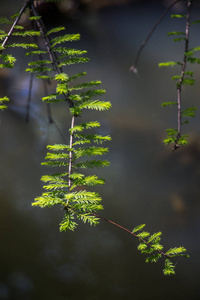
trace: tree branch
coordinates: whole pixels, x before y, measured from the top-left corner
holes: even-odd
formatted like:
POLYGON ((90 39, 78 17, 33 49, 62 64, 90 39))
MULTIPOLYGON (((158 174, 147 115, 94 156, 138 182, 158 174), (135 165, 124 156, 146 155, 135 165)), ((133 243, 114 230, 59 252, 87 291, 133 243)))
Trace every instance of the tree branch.
POLYGON ((181 136, 181 97, 182 87, 184 79, 187 62, 188 55, 187 53, 189 49, 189 36, 190 24, 191 8, 192 4, 192 0, 188 0, 187 5, 187 15, 185 33, 185 47, 183 61, 182 63, 181 76, 177 84, 177 108, 178 106, 177 113, 177 135, 173 150, 173 151, 180 147, 178 143, 181 136))
MULTIPOLYGON (((86 213, 93 215, 93 216, 98 218, 111 224, 114 226, 115 226, 130 234, 135 237, 141 242, 146 244, 147 246, 152 247, 152 245, 142 238, 133 232, 122 226, 117 223, 114 222, 110 220, 95 213, 91 212, 83 212, 86 213)), ((64 209, 67 210, 72 211, 70 212, 74 213, 78 215, 81 215, 81 213, 76 211, 73 211, 75 210, 69 207, 71 206, 65 206, 64 209)), ((162 251, 158 249, 154 250, 158 252, 161 254, 161 255, 167 258, 171 257, 162 251)))
MULTIPOLYGON (((53 67, 56 74, 58 74, 63 73, 63 72, 62 68, 57 66, 59 62, 58 63, 58 59, 56 53, 51 50, 51 41, 46 33, 47 33, 46 30, 45 26, 42 20, 40 19, 39 19, 35 21, 41 33, 46 48, 53 67)), ((31 3, 30 7, 33 13, 33 15, 38 17, 39 15, 37 10, 33 3, 31 3)), ((73 107, 74 105, 72 101, 69 98, 70 93, 64 95, 70 107, 73 107)))
MULTIPOLYGON (((15 26, 16 26, 25 10, 33 1, 34 0, 28 0, 21 9, 18 16, 16 18, 11 28, 10 27, 10 31, 9 31, 7 36, 4 40, 1 46, 4 47, 5 47, 6 44, 11 36, 15 26)), ((0 54, 2 51, 1 49, 0 54)))
MULTIPOLYGON (((73 133, 72 129, 74 128, 75 117, 73 114, 71 122, 70 142, 69 146, 70 148, 69 155, 69 161, 68 176, 69 180, 68 178, 68 189, 70 193, 71 185, 71 178, 70 178, 72 171, 72 158, 73 154, 71 148, 72 150, 73 140, 73 133)), ((68 202, 67 203, 68 205, 68 202)))
POLYGON ((158 26, 164 18, 168 12, 174 5, 180 1, 181 0, 176 0, 176 1, 172 3, 169 7, 167 7, 163 14, 159 17, 155 24, 149 33, 146 38, 141 45, 136 55, 136 57, 134 63, 130 68, 130 71, 134 71, 132 72, 137 73, 137 68, 139 59, 143 49, 146 45, 154 32, 158 26))

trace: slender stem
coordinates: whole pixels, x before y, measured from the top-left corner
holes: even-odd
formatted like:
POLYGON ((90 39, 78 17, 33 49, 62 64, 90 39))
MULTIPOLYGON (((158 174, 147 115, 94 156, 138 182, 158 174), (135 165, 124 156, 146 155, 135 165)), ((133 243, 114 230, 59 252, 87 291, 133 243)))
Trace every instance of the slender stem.
MULTIPOLYGON (((54 69, 55 73, 58 74, 63 73, 63 71, 61 67, 57 67, 59 63, 58 58, 55 52, 51 50, 51 41, 47 34, 47 32, 44 24, 42 20, 37 18, 36 23, 41 33, 46 48, 50 59, 54 69)), ((69 157, 68 180, 68 188, 69 192, 71 188, 71 178, 70 178, 72 171, 72 163, 73 153, 71 149, 72 149, 73 141, 73 132, 71 131, 70 136, 70 142, 69 147, 70 145, 69 157)), ((30 6, 34 16, 39 16, 37 9, 34 5, 35 4, 31 4, 31 6, 30 6)), ((68 102, 70 107, 73 107, 74 105, 72 101, 69 98, 70 93, 66 94, 65 93, 65 98, 68 102)), ((74 126, 75 117, 73 114, 71 124, 71 129, 72 130, 74 126)), ((68 204, 68 200, 67 203, 65 204, 68 204)))
MULTIPOLYGON (((57 59, 56 55, 52 50, 51 52, 50 45, 51 47, 51 42, 49 38, 46 34, 47 33, 46 30, 45 26, 42 20, 40 19, 39 19, 35 21, 41 33, 42 37, 44 41, 45 46, 49 55, 51 62, 56 73, 59 74, 60 72, 59 68, 57 67, 56 60, 57 59)), ((32 5, 30 6, 34 16, 39 16, 39 14, 34 4, 30 4, 32 5)))
MULTIPOLYGON (((144 243, 150 247, 152 247, 152 245, 142 238, 140 237, 136 234, 124 227, 110 220, 95 213, 89 212, 85 212, 83 213, 88 213, 96 217, 113 225, 123 230, 124 231, 125 231, 135 237, 139 240, 144 243)), ((158 249, 156 250, 154 250, 160 253, 162 255, 166 257, 170 257, 167 254, 162 251, 158 249)), ((81 213, 79 212, 75 211, 68 206, 68 207, 65 208, 67 209, 74 213, 79 214, 81 213)))
MULTIPOLYGON (((18 16, 16 18, 11 28, 10 27, 10 31, 9 31, 7 36, 4 40, 1 46, 4 47, 5 47, 6 44, 11 36, 15 26, 16 26, 25 10, 33 1, 34 0, 28 0, 21 9, 18 16)), ((2 51, 1 49, 0 54, 2 51)))
POLYGON ((137 67, 139 59, 143 49, 146 45, 154 32, 158 26, 164 18, 168 12, 174 5, 180 1, 181 0, 176 0, 168 7, 166 9, 160 16, 149 33, 146 38, 141 45, 137 53, 134 64, 130 67, 130 71, 134 71, 132 72, 137 73, 137 67))
MULTIPOLYGON (((133 236, 137 238, 142 242, 149 246, 150 247, 152 247, 152 245, 142 238, 140 237, 136 234, 124 227, 120 225, 119 224, 112 221, 96 214, 94 213, 89 213, 91 214, 115 226, 116 226, 121 229, 125 231, 133 236)), ((156 251, 158 252, 162 255, 166 257, 168 257, 168 255, 167 255, 163 252, 161 250, 157 249, 156 251)))
POLYGON ((181 136, 181 97, 182 87, 184 79, 187 62, 188 55, 187 53, 189 49, 189 38, 190 22, 191 10, 192 0, 188 0, 187 5, 187 15, 185 33, 185 47, 183 61, 182 63, 181 76, 177 84, 177 108, 178 106, 177 113, 177 135, 173 150, 173 151, 179 148, 178 142, 181 136))
MULTIPOLYGON (((45 26, 42 20, 40 19, 39 19, 35 21, 41 33, 46 48, 50 59, 55 72, 57 74, 63 73, 63 71, 61 67, 58 67, 58 60, 57 56, 55 52, 51 50, 51 41, 46 33, 47 33, 45 26)), ((34 16, 39 16, 39 14, 34 4, 31 4, 30 6, 34 16)), ((70 107, 73 107, 74 105, 72 101, 69 98, 70 93, 64 95, 70 107)))
MULTIPOLYGON (((54 123, 54 121, 51 114, 51 108, 50 103, 47 103, 47 115, 49 123, 54 123)), ((47 95, 48 93, 47 83, 49 86, 51 83, 50 79, 44 80, 44 79, 42 80, 43 84, 44 94, 47 95)), ((31 21, 31 25, 33 30, 36 30, 36 26, 37 27, 35 22, 33 21, 31 21)), ((36 36, 33 37, 35 44, 39 45, 38 44, 38 37, 36 36)), ((38 55, 39 60, 43 61, 43 56, 40 52, 38 55)), ((42 73, 45 75, 47 75, 47 72, 45 71, 42 73)), ((38 2, 35 4, 37 8, 38 5, 38 2)))
POLYGON ((72 118, 71 123, 70 141, 70 145, 69 143, 70 148, 69 155, 69 162, 68 177, 69 178, 68 181, 68 188, 70 192, 71 186, 71 181, 70 177, 72 172, 72 163, 73 153, 71 149, 72 149, 73 141, 73 130, 72 130, 74 127, 75 117, 73 114, 72 118))

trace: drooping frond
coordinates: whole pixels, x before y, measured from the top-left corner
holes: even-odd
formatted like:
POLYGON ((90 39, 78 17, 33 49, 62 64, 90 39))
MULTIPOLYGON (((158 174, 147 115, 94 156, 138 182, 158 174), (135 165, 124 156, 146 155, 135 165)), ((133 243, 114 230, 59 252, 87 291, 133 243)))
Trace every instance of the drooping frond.
POLYGON ((168 258, 180 256, 190 257, 186 254, 185 253, 186 249, 183 247, 178 247, 172 248, 170 249, 166 252, 163 251, 163 245, 160 244, 161 237, 162 233, 161 232, 157 232, 150 235, 150 233, 146 231, 142 231, 146 224, 142 224, 135 227, 132 232, 133 235, 138 238, 139 242, 138 249, 141 253, 147 255, 147 257, 145 261, 148 263, 152 263, 156 262, 163 257, 165 258, 165 262, 163 272, 164 275, 168 275, 175 274, 174 268, 176 267, 173 264, 168 258))
POLYGON ((6 104, 4 103, 9 101, 9 98, 6 96, 2 98, 0 98, 0 110, 4 110, 7 109, 7 105, 4 105, 6 104))
POLYGON ((67 42, 71 42, 80 40, 80 34, 67 34, 54 38, 51 40, 52 44, 51 48, 53 49, 56 45, 67 42))
POLYGON ((6 55, 0 54, 0 57, 3 61, 4 62, 0 64, 0 68, 13 68, 16 61, 16 59, 13 55, 9 54, 4 54, 6 55))
POLYGON ((60 225, 60 230, 74 230, 78 224, 74 220, 76 218, 95 226, 98 222, 99 218, 93 215, 94 212, 103 208, 101 204, 101 198, 98 193, 83 190, 83 187, 95 186, 104 184, 104 179, 100 178, 96 175, 85 175, 79 172, 78 169, 93 169, 108 166, 109 162, 107 160, 91 159, 90 158, 104 155, 108 152, 108 148, 94 146, 101 143, 110 141, 111 137, 87 132, 94 129, 100 127, 100 123, 96 121, 83 122, 79 123, 74 121, 80 121, 74 116, 79 116, 83 109, 108 110, 111 106, 110 102, 101 101, 95 98, 104 94, 106 92, 101 89, 94 89, 102 83, 99 81, 95 81, 71 84, 76 80, 87 74, 84 72, 69 76, 63 69, 66 65, 83 62, 87 62, 88 58, 82 57, 87 52, 67 47, 68 42, 76 41, 80 39, 80 34, 66 34, 52 38, 51 35, 66 29, 63 27, 57 27, 46 32, 45 36, 49 38, 49 48, 47 50, 40 50, 29 52, 26 55, 45 55, 45 59, 36 60, 30 63, 27 71, 37 73, 37 78, 53 80, 56 82, 56 87, 55 92, 42 98, 46 102, 52 102, 56 103, 65 101, 65 97, 71 101, 70 110, 72 117, 72 127, 69 129, 70 141, 69 145, 63 144, 47 145, 48 152, 42 165, 64 169, 64 172, 57 173, 43 176, 41 180, 45 183, 44 187, 45 191, 41 197, 37 197, 32 205, 44 207, 47 206, 52 206, 54 202, 63 206, 65 211, 65 215, 63 220, 60 225), (54 53, 53 60, 46 58, 47 52, 54 53), (49 76, 48 72, 53 70, 57 71, 54 76, 49 76), (91 145, 86 147, 87 143, 91 145))

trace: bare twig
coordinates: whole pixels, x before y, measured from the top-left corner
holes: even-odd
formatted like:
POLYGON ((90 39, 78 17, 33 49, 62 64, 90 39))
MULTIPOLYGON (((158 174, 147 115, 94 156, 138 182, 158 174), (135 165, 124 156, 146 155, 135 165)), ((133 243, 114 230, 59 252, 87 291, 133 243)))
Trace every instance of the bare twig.
POLYGON ((168 12, 174 5, 180 1, 181 0, 176 0, 168 7, 166 9, 161 15, 158 19, 153 27, 149 33, 146 38, 141 45, 137 53, 134 64, 130 67, 130 71, 132 71, 137 74, 137 68, 139 59, 143 49, 146 45, 154 32, 155 31, 157 27, 161 22, 164 18, 168 12))
MULTIPOLYGON (((111 221, 111 220, 101 216, 95 213, 89 212, 83 212, 86 213, 93 215, 93 216, 98 218, 111 224, 123 230, 124 231, 125 231, 130 234, 136 238, 141 242, 146 244, 147 246, 152 247, 152 245, 142 238, 133 232, 122 226, 115 222, 111 221)), ((80 212, 74 211, 74 210, 69 207, 71 206, 67 206, 63 209, 65 209, 77 214, 78 215, 80 215, 80 212)), ((158 252, 165 257, 170 257, 167 254, 162 251, 158 249, 156 250, 154 250, 158 252)))
MULTIPOLYGON (((11 36, 15 26, 16 26, 25 10, 33 1, 34 0, 28 0, 21 9, 12 26, 10 29, 10 31, 9 31, 7 36, 4 40, 1 46, 4 47, 5 47, 6 44, 11 36)), ((1 49, 0 54, 2 51, 1 49)))

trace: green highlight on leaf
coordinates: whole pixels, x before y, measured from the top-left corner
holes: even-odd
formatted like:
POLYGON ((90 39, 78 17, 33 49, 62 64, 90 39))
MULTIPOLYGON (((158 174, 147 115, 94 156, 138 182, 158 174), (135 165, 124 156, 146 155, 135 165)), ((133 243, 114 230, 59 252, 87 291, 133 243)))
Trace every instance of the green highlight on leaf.
POLYGON ((167 62, 163 62, 159 63, 159 67, 170 67, 168 66, 172 67, 176 65, 182 65, 180 64, 182 63, 173 61, 169 61, 167 62))
POLYGON ((53 33, 57 33, 63 30, 65 30, 65 27, 61 26, 57 27, 55 27, 48 31, 46 35, 47 36, 53 33))
POLYGON ((173 14, 172 13, 171 18, 185 18, 188 16, 184 14, 173 14))
POLYGON ((41 16, 32 16, 28 18, 30 19, 28 20, 32 21, 36 21, 41 19, 41 16))
POLYGON ((150 255, 147 259, 146 257, 146 261, 147 263, 151 262, 151 263, 155 262, 156 263, 162 256, 162 255, 158 253, 159 254, 155 254, 151 256, 150 255))
POLYGON ((175 35, 185 35, 185 32, 182 32, 174 31, 172 32, 168 32, 168 36, 175 35))
POLYGON ((180 37, 182 38, 176 38, 172 40, 175 42, 185 41, 187 39, 184 37, 180 37))
POLYGON ((163 271, 164 275, 170 275, 175 274, 175 269, 174 271, 175 267, 172 262, 168 259, 165 260, 165 265, 163 271))
POLYGON ((6 55, 0 54, 0 59, 1 57, 4 62, 3 64, 0 64, 0 68, 13 68, 16 61, 16 58, 10 54, 4 54, 6 55))
POLYGON ((161 107, 172 106, 173 105, 177 105, 177 102, 163 102, 161 105, 161 107))
POLYGON ((200 20, 196 20, 190 23, 190 25, 192 25, 199 24, 200 22, 200 20))
POLYGON ((188 85, 192 85, 190 86, 194 85, 195 81, 194 79, 190 78, 184 78, 182 82, 183 84, 188 85))
POLYGON ((162 141, 167 145, 171 144, 175 144, 175 143, 179 146, 184 146, 188 144, 188 135, 183 135, 178 137, 178 131, 175 129, 171 129, 171 128, 166 130, 167 136, 167 138, 162 141))
POLYGON ((167 255, 171 257, 182 256, 189 257, 189 255, 185 254, 186 250, 184 247, 173 247, 175 248, 171 248, 166 252, 166 256, 167 255))
POLYGON ((8 47, 11 48, 11 47, 14 48, 18 48, 20 47, 25 49, 32 48, 38 49, 38 45, 34 43, 12 43, 14 44, 9 44, 8 47))
POLYGON ((80 40, 80 34, 65 34, 65 35, 57 37, 51 40, 52 44, 51 49, 53 49, 56 45, 67 42, 71 42, 80 40))
POLYGON ((22 31, 14 32, 13 33, 14 36, 18 36, 25 37, 29 36, 30 37, 36 36, 40 36, 41 32, 40 34, 40 31, 28 30, 27 31, 23 31, 22 33, 22 31))
POLYGON ((148 243, 152 243, 153 241, 156 242, 157 240, 162 234, 161 232, 158 232, 153 234, 149 237, 148 242, 148 243))
POLYGON ((135 233, 142 230, 146 225, 144 224, 143 224, 136 226, 132 231, 132 233, 135 233))
POLYGON ((181 116, 184 117, 189 117, 190 118, 191 117, 195 117, 195 113, 197 109, 196 107, 190 107, 186 109, 181 112, 181 116))
POLYGON ((55 80, 59 81, 63 83, 64 82, 68 82, 69 76, 65 73, 59 73, 61 74, 56 74, 55 76, 55 80))
POLYGON ((7 109, 7 107, 4 103, 4 102, 8 102, 9 100, 10 99, 6 96, 2 98, 0 98, 0 110, 2 110, 2 111, 6 109, 7 109))

